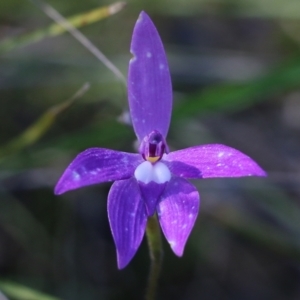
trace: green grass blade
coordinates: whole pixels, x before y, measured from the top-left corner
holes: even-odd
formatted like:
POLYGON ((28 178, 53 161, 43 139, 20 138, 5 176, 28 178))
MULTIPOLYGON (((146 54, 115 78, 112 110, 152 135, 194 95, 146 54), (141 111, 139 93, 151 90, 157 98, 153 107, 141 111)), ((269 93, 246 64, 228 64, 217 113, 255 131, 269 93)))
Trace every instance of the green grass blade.
POLYGON ((53 124, 56 120, 57 116, 63 112, 73 104, 75 100, 76 100, 84 94, 89 87, 87 82, 75 95, 66 101, 60 104, 54 106, 50 108, 33 124, 17 137, 12 140, 5 145, 0 148, 0 158, 7 155, 12 154, 32 144, 38 140, 53 124))
POLYGON ((2 281, 1 279, 0 284, 0 288, 3 292, 5 294, 12 300, 58 300, 60 299, 40 292, 28 287, 13 282, 7 281, 2 281))
MULTIPOLYGON (((17 48, 37 42, 47 37, 54 37, 63 34, 67 30, 55 22, 48 27, 41 29, 25 35, 16 37, 8 38, 0 42, 0 54, 5 53, 17 48)), ((112 15, 115 14, 124 8, 125 4, 124 2, 117 2, 108 6, 102 7, 70 17, 66 20, 75 28, 80 28, 99 21, 112 15)))

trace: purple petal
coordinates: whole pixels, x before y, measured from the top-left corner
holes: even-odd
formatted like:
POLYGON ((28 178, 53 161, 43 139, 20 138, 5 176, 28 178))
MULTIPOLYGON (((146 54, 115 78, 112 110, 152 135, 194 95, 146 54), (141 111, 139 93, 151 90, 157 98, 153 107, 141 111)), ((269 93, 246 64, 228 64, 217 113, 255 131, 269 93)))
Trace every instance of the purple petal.
POLYGON ((135 254, 141 242, 144 235, 147 220, 144 203, 143 203, 137 182, 134 178, 126 180, 118 181, 113 184, 108 195, 108 215, 111 229, 117 251, 118 268, 121 269, 127 265, 135 254))
POLYGON ((124 179, 128 178, 132 176, 137 165, 143 160, 139 154, 133 154, 100 148, 90 148, 79 154, 66 169, 55 187, 55 194, 61 194, 67 191, 79 188, 85 186, 103 182, 124 179))
POLYGON ((198 214, 200 201, 199 200, 199 194, 193 185, 192 185, 185 179, 177 177, 173 177, 167 186, 162 196, 159 204, 157 210, 160 224, 164 234, 170 245, 174 253, 178 256, 182 256, 186 242, 193 227, 198 214))
POLYGON ((149 17, 145 12, 141 12, 134 28, 131 45, 131 52, 134 56, 130 61, 129 65, 128 82, 128 94, 130 111, 133 125, 136 135, 140 141, 153 130, 159 131, 165 138, 169 128, 172 106, 172 90, 171 81, 168 64, 162 42, 156 29, 153 23, 149 17))
POLYGON ((246 155, 237 150, 223 145, 214 144, 205 145, 192 147, 170 153, 164 156, 164 160, 169 162, 168 166, 173 174, 179 176, 183 173, 185 178, 200 178, 223 177, 261 176, 266 176, 265 171, 260 168, 256 162, 246 155), (188 167, 193 167, 198 169, 200 173, 196 177, 194 171, 189 171, 188 167), (182 169, 182 166, 178 167, 178 162, 188 165, 185 171, 184 173, 182 169))
POLYGON ((165 160, 166 156, 164 156, 162 162, 166 164, 172 173, 176 175, 177 176, 185 178, 201 178, 202 176, 201 172, 198 168, 179 161, 169 161, 165 160))
POLYGON ((151 183, 146 184, 142 182, 138 182, 141 192, 141 194, 145 204, 146 210, 148 216, 152 216, 154 213, 156 209, 157 204, 166 186, 167 182, 163 183, 164 184, 159 184, 153 181, 149 182, 151 183))

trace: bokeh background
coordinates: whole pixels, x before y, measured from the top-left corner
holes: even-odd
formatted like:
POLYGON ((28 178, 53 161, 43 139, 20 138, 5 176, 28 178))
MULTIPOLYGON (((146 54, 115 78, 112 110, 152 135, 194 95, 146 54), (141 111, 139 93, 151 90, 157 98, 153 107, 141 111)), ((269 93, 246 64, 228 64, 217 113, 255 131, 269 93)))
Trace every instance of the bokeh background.
MULTIPOLYGON (((112 16, 80 29, 126 76, 128 62, 130 58, 129 48, 132 29, 140 11, 144 10, 151 16, 161 35, 169 60, 174 92, 174 110, 168 141, 170 148, 175 149, 206 143, 222 143, 238 149, 252 157, 268 172, 268 178, 210 179, 194 182, 201 194, 201 210, 182 258, 177 258, 164 240, 164 260, 157 299, 248 300, 260 299, 293 300, 300 299, 300 39, 300 0, 143 0, 129 0, 125 9, 112 16)), ((0 0, 0 233, 0 289, 9 299, 46 300, 143 299, 149 267, 148 249, 145 240, 131 263, 122 271, 117 270, 115 250, 107 219, 106 200, 110 184, 97 185, 70 192, 58 197, 53 195, 53 187, 64 169, 79 152, 89 147, 102 147, 133 152, 135 137, 131 127, 125 124, 124 113, 127 109, 127 97, 125 85, 85 48, 68 33, 55 37, 47 37, 37 42, 30 41, 32 32, 48 27, 52 22, 33 2, 22 0, 0 0), (87 81, 91 88, 71 105, 67 102, 87 81), (22 46, 22 37, 29 35, 29 44, 22 46), (65 110, 61 110, 60 104, 66 104, 65 110)), ((46 0, 66 18, 113 3, 108 0, 65 1, 46 0)))

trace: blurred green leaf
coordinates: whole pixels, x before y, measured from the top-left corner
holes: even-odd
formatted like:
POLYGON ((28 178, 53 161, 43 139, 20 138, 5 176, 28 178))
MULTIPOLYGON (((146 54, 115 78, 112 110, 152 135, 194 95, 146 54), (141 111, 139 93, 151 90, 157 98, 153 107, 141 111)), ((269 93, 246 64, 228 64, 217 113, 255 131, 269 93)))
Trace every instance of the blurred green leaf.
MULTIPOLYGON (((53 139, 44 140, 34 146, 30 147, 30 151, 21 151, 13 153, 1 160, 1 168, 4 170, 9 170, 13 172, 29 168, 39 168, 42 166, 53 166, 59 157, 63 157, 67 154, 71 156, 90 147, 102 147, 125 151, 133 151, 133 147, 125 148, 134 143, 135 137, 132 128, 123 124, 121 124, 115 120, 105 121, 72 133, 62 135, 53 139)), ((12 174, 10 173, 0 173, 0 179, 3 179, 12 174)))
POLYGON ((266 75, 248 82, 237 84, 226 84, 215 86, 211 86, 197 93, 190 95, 178 105, 174 109, 173 117, 185 117, 199 113, 205 113, 209 111, 214 111, 219 110, 226 111, 236 111, 244 109, 258 102, 268 100, 270 97, 283 94, 285 92, 300 86, 300 57, 297 58, 284 63, 266 75))
POLYGON ((53 297, 35 290, 19 284, 13 282, 7 281, 2 281, 1 279, 0 284, 0 289, 9 297, 13 300, 59 300, 59 298, 53 297))
MULTIPOLYGON (((66 29, 56 23, 52 23, 49 27, 41 29, 25 35, 4 39, 0 44, 0 54, 4 53, 16 48, 37 42, 47 37, 52 37, 60 35, 67 31, 66 29)), ((78 28, 94 23, 110 16, 118 12, 124 8, 126 2, 117 2, 108 6, 102 7, 86 12, 73 16, 66 20, 74 27, 78 28)))
POLYGON ((12 154, 32 144, 38 140, 51 126, 55 121, 56 117, 63 112, 73 104, 75 100, 84 94, 89 87, 87 82, 75 95, 66 101, 60 104, 54 106, 50 108, 32 125, 28 128, 19 136, 15 138, 0 148, 0 158, 9 154, 12 154))
POLYGON ((32 253, 38 260, 43 262, 47 260, 47 256, 45 254, 45 250, 51 245, 51 241, 50 237, 48 233, 39 221, 26 206, 8 193, 3 191, 0 195, 1 200, 0 203, 0 220, 1 228, 11 236, 16 243, 29 253, 32 253))
MULTIPOLYGON (((299 240, 300 226, 299 219, 300 209, 289 194, 278 186, 274 186, 272 181, 268 182, 268 179, 263 180, 260 178, 244 179, 240 179, 240 188, 247 191, 245 198, 246 202, 239 207, 233 202, 221 202, 211 210, 205 212, 214 220, 230 231, 235 233, 240 237, 269 251, 300 261, 300 244, 299 240), (251 208, 247 205, 247 197, 251 208)), ((234 179, 229 179, 229 181, 234 181, 234 179)))
POLYGON ((272 252, 278 253, 287 257, 300 261, 300 243, 292 234, 288 234, 283 229, 279 229, 273 225, 249 215, 249 213, 243 213, 232 206, 225 204, 223 205, 219 205, 211 215, 213 218, 231 231, 237 233, 241 237, 260 246, 268 249, 272 252))
POLYGON ((287 1, 283 0, 245 0, 241 1, 237 0, 226 1, 220 0, 173 0, 171 6, 169 1, 152 1, 152 2, 156 9, 162 11, 166 14, 169 14, 182 16, 186 16, 198 14, 207 14, 211 13, 228 14, 241 17, 246 17, 288 19, 299 19, 300 15, 299 4, 299 0, 291 0, 287 1))
MULTIPOLYGON (((266 212, 270 216, 276 221, 278 225, 287 230, 293 234, 300 235, 300 225, 299 220, 300 212, 300 208, 297 202, 296 202, 291 199, 286 191, 277 185, 264 185, 264 189, 262 186, 260 192, 258 192, 250 186, 248 188, 248 193, 252 195, 253 199, 257 199, 255 201, 256 206, 262 211, 266 212), (260 200, 263 199, 263 201, 260 200)), ((299 248, 300 253, 300 245, 298 242, 299 248)), ((259 186, 257 183, 256 188, 259 186)), ((270 175, 272 178, 272 172, 270 175)))

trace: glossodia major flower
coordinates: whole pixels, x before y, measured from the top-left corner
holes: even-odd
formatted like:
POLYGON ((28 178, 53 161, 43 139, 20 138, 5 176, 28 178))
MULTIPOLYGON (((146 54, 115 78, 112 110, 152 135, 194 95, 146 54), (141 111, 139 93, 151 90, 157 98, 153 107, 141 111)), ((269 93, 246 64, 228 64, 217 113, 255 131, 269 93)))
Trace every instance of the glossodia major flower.
POLYGON ((197 146, 169 153, 166 137, 168 132, 171 117, 172 103, 172 88, 168 65, 163 46, 156 28, 147 14, 143 11, 137 20, 132 37, 131 50, 133 57, 129 63, 128 84, 128 100, 133 127, 140 144, 139 154, 134 154, 100 148, 94 148, 88 149, 78 155, 64 172, 55 188, 55 194, 59 194, 85 186, 110 181, 115 181, 110 189, 108 197, 108 215, 111 229, 117 250, 118 268, 123 268, 127 265, 135 254, 143 238, 148 217, 156 213, 162 230, 174 253, 178 256, 182 256, 186 242, 193 227, 199 210, 200 199, 198 191, 187 179, 221 177, 266 176, 265 172, 250 158, 237 150, 223 145, 213 144, 197 146))

